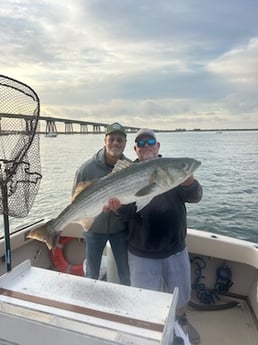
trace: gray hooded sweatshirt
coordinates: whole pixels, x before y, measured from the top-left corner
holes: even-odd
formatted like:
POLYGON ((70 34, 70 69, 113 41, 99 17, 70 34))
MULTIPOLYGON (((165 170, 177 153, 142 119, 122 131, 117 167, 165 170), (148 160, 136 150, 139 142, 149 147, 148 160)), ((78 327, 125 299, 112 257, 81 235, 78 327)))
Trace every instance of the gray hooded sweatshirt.
MULTIPOLYGON (((80 166, 76 172, 73 185, 72 194, 73 194, 78 183, 82 182, 89 181, 96 179, 101 178, 112 172, 113 167, 106 164, 105 159, 105 147, 102 148, 88 160, 80 166)), ((89 231, 96 233, 117 233, 123 231, 128 231, 127 222, 116 215, 111 211, 109 212, 103 212, 97 216, 94 222, 90 227, 89 231)), ((130 161, 123 153, 120 159, 130 161)))

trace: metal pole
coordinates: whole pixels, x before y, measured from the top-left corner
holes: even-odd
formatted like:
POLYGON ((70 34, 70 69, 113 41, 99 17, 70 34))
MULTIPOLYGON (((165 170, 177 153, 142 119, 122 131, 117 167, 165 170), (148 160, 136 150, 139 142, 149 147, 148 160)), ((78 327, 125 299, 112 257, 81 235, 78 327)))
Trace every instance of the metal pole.
POLYGON ((7 188, 5 183, 4 182, 1 186, 2 192, 3 213, 4 230, 5 256, 6 271, 8 272, 11 271, 11 250, 10 239, 9 226, 8 207, 8 201, 7 188))

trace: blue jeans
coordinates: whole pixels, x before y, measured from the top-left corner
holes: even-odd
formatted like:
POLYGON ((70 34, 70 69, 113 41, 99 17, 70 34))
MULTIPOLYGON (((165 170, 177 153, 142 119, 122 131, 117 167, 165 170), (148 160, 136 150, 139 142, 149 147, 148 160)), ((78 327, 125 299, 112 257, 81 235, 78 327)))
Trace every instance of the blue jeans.
POLYGON ((114 257, 117 267, 120 283, 124 285, 130 285, 130 278, 128 260, 128 245, 127 232, 122 232, 109 234, 95 233, 89 231, 84 233, 85 240, 86 256, 86 277, 94 279, 98 279, 103 251, 106 245, 107 241, 109 241, 111 246, 114 257))

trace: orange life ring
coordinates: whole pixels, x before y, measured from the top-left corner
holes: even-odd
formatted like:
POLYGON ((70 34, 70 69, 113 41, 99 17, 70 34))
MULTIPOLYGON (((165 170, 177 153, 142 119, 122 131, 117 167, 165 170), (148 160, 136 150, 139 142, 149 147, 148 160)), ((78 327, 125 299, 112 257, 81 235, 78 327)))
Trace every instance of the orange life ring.
POLYGON ((84 264, 77 264, 73 265, 67 262, 67 261, 64 255, 64 248, 66 244, 74 239, 75 238, 71 237, 61 236, 58 241, 56 248, 55 248, 50 251, 50 255, 53 263, 56 269, 60 272, 68 273, 80 276, 84 276, 83 265, 84 264))

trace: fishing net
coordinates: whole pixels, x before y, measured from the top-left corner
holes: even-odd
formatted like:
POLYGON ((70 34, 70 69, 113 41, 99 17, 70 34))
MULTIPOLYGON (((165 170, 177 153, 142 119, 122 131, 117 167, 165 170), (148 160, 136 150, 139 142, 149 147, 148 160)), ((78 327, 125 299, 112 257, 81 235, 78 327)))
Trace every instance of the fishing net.
POLYGON ((19 218, 25 217, 29 212, 32 206, 40 185, 41 175, 41 169, 39 151, 39 122, 40 102, 36 93, 28 85, 0 74, 0 189, 0 214, 3 214, 19 218))

